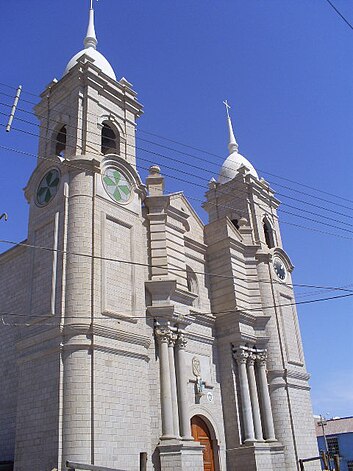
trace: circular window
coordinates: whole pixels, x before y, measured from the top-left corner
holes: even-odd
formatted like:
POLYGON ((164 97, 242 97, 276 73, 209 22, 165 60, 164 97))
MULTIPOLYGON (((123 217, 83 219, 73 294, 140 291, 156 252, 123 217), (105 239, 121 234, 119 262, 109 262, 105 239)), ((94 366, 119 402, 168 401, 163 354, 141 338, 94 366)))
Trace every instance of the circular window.
POLYGON ((58 190, 59 183, 60 179, 59 171, 56 169, 52 169, 44 176, 39 185, 37 191, 37 203, 41 206, 48 204, 55 196, 58 190))
POLYGON ((103 184, 105 189, 108 194, 115 202, 123 204, 128 202, 130 200, 132 193, 132 186, 127 177, 118 169, 113 167, 110 167, 105 170, 103 177, 103 184))

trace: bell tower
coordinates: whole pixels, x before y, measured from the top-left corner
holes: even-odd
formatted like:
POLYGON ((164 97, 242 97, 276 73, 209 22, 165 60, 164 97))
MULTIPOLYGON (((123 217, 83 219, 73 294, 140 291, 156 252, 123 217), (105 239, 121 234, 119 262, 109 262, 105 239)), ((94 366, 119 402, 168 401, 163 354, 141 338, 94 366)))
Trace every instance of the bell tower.
POLYGON ((61 79, 52 81, 42 94, 35 111, 40 123, 38 162, 25 190, 30 207, 28 244, 43 248, 32 250, 29 256, 28 326, 23 330, 19 344, 20 360, 15 459, 16 471, 53 469, 64 470, 67 461, 118 468, 133 468, 141 451, 150 451, 149 433, 150 421, 147 371, 149 339, 143 317, 145 306, 144 280, 147 254, 145 229, 142 223, 142 205, 146 192, 136 170, 135 151, 135 125, 143 110, 130 83, 124 78, 117 80, 113 68, 97 48, 93 9, 91 4, 88 27, 83 49, 70 60, 61 79))
POLYGON ((228 411, 225 417, 225 432, 227 443, 229 469, 242 469, 247 463, 250 470, 273 469, 297 470, 299 458, 317 455, 316 437, 313 425, 310 395, 297 316, 291 274, 294 267, 282 246, 277 210, 280 203, 267 182, 259 177, 253 165, 240 153, 234 134, 228 103, 225 101, 229 134, 229 154, 222 167, 217 181, 210 182, 204 206, 209 215, 209 222, 205 229, 209 266, 209 272, 220 276, 210 277, 212 311, 217 318, 216 323, 220 361, 221 390, 228 392, 223 397, 223 409, 228 411))

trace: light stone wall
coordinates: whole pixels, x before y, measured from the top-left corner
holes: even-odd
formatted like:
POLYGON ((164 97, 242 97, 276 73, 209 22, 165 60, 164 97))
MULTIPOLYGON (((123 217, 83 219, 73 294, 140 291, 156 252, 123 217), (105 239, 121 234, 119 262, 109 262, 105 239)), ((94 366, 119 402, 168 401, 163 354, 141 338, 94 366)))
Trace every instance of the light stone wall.
POLYGON ((19 336, 21 326, 15 328, 14 324, 21 324, 25 321, 28 310, 28 282, 29 252, 23 247, 18 246, 0 255, 0 312, 8 312, 12 315, 1 317, 0 324, 0 375, 1 379, 0 396, 0 461, 13 460, 15 447, 17 397, 19 374, 17 362, 16 342, 19 336))
MULTIPOLYGON (((57 462, 59 434, 58 422, 59 416, 59 364, 60 360, 58 349, 53 353, 41 352, 38 345, 38 354, 33 359, 21 358, 19 364, 19 384, 17 398, 16 443, 15 450, 15 471, 27 471, 28 468, 42 470, 52 469, 57 466, 57 462)), ((54 347, 56 342, 52 342, 54 347)))
POLYGON ((140 452, 147 452, 149 457, 151 456, 150 438, 150 417, 149 396, 147 372, 147 359, 135 358, 133 354, 124 354, 117 352, 98 351, 94 351, 94 414, 95 418, 94 425, 95 431, 94 436, 95 462, 101 465, 135 471, 138 467, 140 452))

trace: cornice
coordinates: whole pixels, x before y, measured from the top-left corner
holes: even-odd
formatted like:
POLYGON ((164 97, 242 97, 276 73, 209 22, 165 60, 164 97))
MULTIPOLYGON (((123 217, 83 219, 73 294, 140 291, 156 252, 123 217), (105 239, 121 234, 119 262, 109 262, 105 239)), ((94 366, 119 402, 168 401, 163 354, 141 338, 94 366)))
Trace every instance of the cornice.
POLYGON ((296 379, 300 381, 309 381, 310 377, 310 375, 308 372, 304 371, 300 371, 292 369, 287 369, 286 372, 286 377, 289 378, 296 379))
POLYGON ((174 291, 171 295, 171 299, 172 301, 187 305, 188 306, 192 306, 193 302, 197 299, 198 295, 185 289, 178 287, 176 287, 174 291))
POLYGON ((92 333, 96 336, 119 341, 131 344, 143 346, 146 349, 148 349, 151 343, 151 339, 148 336, 124 331, 124 330, 112 328, 104 326, 97 324, 93 325, 92 333))
MULTIPOLYGON (((207 250, 207 245, 203 243, 198 242, 189 237, 185 233, 184 240, 185 247, 190 248, 190 249, 203 255, 205 255, 207 250)), ((186 254, 187 256, 192 258, 192 254, 186 254)), ((203 261, 205 260, 196 259, 198 258, 194 257, 197 261, 203 261)))
POLYGON ((216 321, 216 317, 212 314, 207 313, 207 314, 202 311, 195 308, 190 308, 190 315, 193 316, 193 324, 209 327, 214 327, 216 321))
POLYGON ((142 360, 146 362, 147 362, 151 361, 149 355, 131 351, 129 350, 114 348, 98 344, 94 342, 91 347, 91 350, 93 350, 111 354, 119 356, 123 356, 142 360))
POLYGON ((198 342, 209 345, 213 345, 215 341, 215 337, 211 336, 208 336, 187 331, 187 338, 196 342, 198 342))

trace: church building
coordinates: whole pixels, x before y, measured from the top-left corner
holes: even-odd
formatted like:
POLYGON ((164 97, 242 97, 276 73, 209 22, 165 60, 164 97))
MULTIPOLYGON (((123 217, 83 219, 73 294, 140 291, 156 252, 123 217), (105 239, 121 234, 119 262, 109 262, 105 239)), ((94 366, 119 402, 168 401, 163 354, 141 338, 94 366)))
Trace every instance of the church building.
MULTIPOLYGON (((3 314, 0 326, 0 464, 16 471, 67 471, 67 462, 130 471, 138 471, 141 453, 147 453, 147 471, 297 471, 299 460, 318 455, 309 388, 291 278, 293 266, 282 245, 277 209, 280 203, 271 188, 239 150, 228 109, 225 124, 229 130, 229 152, 217 178, 209 182, 203 206, 209 216, 206 226, 181 191, 169 194, 164 182, 163 171, 157 164, 150 167, 145 183, 140 179, 136 154, 136 123, 144 110, 132 85, 124 78, 118 79, 108 60, 98 51, 92 6, 84 46, 68 63, 61 79, 52 81, 44 90, 34 112, 41 123, 37 164, 24 191, 29 207, 28 239, 0 256, 0 309, 3 314)), ((320 470, 316 462, 307 464, 306 470, 320 470)))

